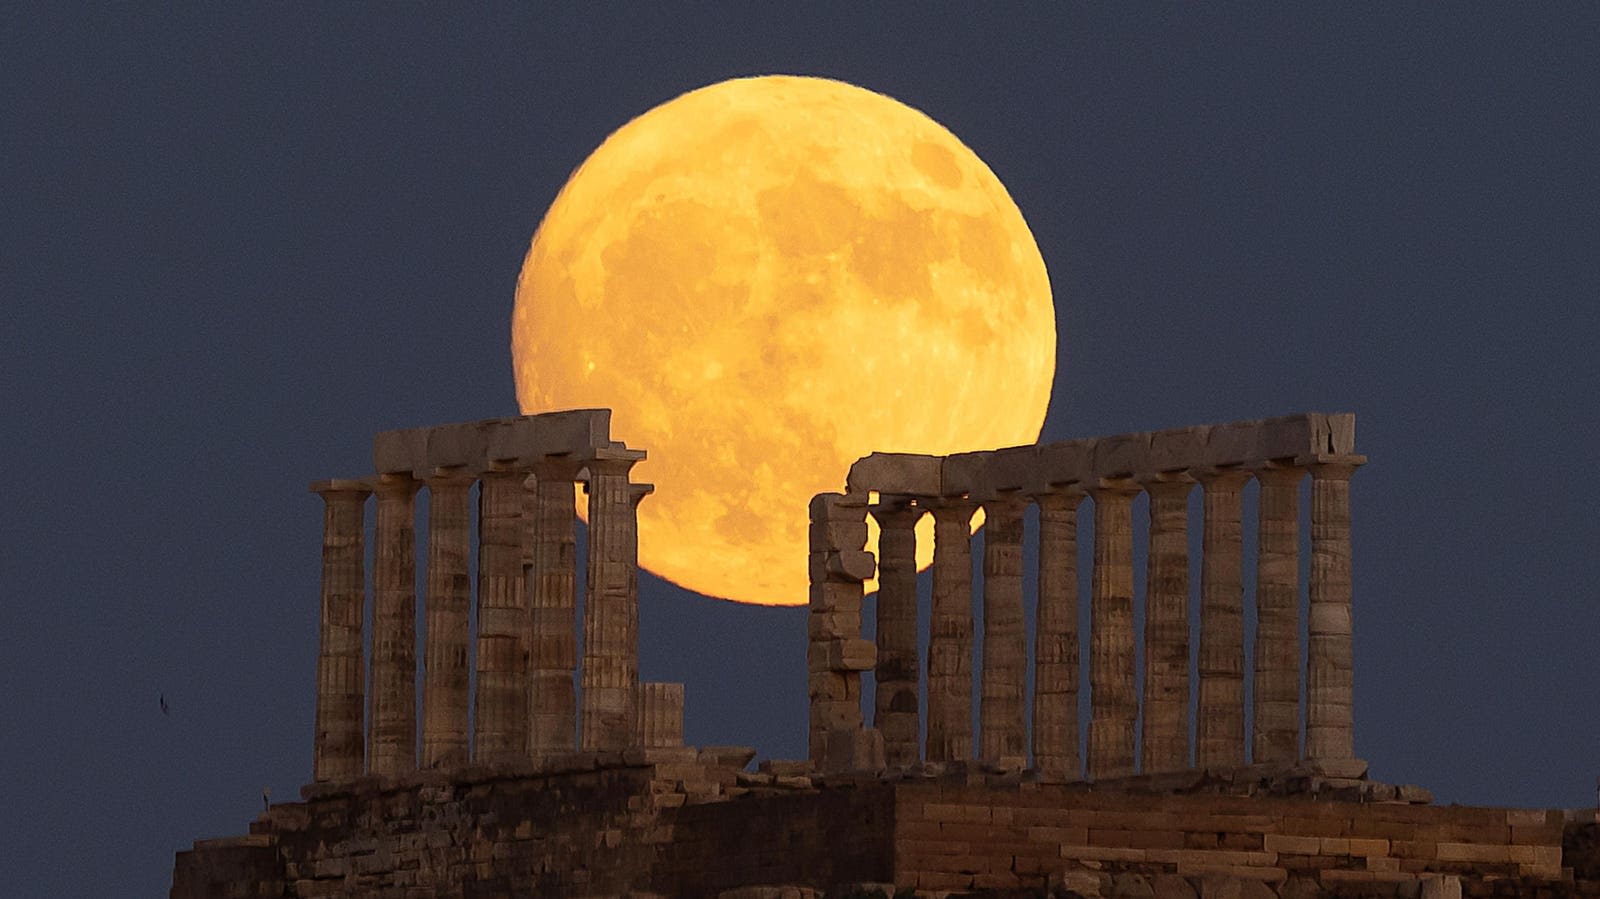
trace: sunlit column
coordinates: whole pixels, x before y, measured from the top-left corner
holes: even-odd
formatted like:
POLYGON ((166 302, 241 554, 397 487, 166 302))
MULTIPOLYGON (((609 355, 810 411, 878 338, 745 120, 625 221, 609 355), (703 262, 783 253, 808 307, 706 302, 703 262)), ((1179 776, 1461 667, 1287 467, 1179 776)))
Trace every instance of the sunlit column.
POLYGON ((891 765, 910 765, 918 761, 919 717, 919 665, 917 639, 916 524, 926 510, 902 500, 884 502, 868 508, 880 527, 878 550, 879 588, 876 609, 876 637, 877 653, 875 671, 874 726, 883 734, 886 762, 891 765))
POLYGON ((575 679, 577 664, 576 586, 577 580, 576 525, 573 484, 580 465, 562 457, 535 463, 530 492, 533 497, 533 529, 530 566, 526 579, 531 619, 530 674, 530 752, 533 756, 574 750, 576 746, 577 701, 575 679))
POLYGON ((365 598, 364 561, 364 503, 371 491, 364 482, 351 480, 328 480, 311 483, 310 489, 324 499, 324 513, 313 779, 320 782, 359 777, 364 771, 364 699, 363 623, 365 598))
POLYGON ((522 582, 522 525, 520 517, 526 471, 488 470, 480 476, 476 681, 473 754, 476 762, 490 764, 513 761, 526 757, 528 696, 527 677, 527 613, 522 582))
POLYGON ((1132 503, 1142 488, 1126 479, 1104 479, 1089 490, 1094 502, 1095 539, 1091 604, 1090 667, 1091 714, 1087 762, 1089 777, 1096 780, 1133 775, 1137 708, 1133 630, 1132 503))
POLYGON ((1146 773, 1177 771, 1189 768, 1189 602, 1188 500, 1194 481, 1184 473, 1169 473, 1145 481, 1150 500, 1144 644, 1145 648, 1145 672, 1143 696, 1142 771, 1146 773))
POLYGON ((471 489, 475 479, 459 473, 444 472, 424 480, 428 489, 428 561, 426 575, 425 609, 422 767, 446 770, 464 765, 468 762, 468 735, 471 578, 468 564, 471 542, 471 489))
POLYGON ((580 748, 586 751, 623 749, 629 746, 634 728, 637 675, 637 643, 636 500, 628 480, 630 468, 645 455, 641 451, 603 450, 605 457, 587 463, 589 520, 587 580, 584 617, 584 651, 581 682, 580 748))
POLYGON ((971 521, 979 504, 966 498, 944 498, 930 504, 935 523, 928 661, 928 721, 925 758, 930 762, 945 762, 972 758, 972 663, 973 659, 971 521))
POLYGON ((1032 738, 1034 765, 1045 778, 1053 780, 1071 780, 1080 777, 1078 698, 1080 653, 1078 625, 1077 524, 1078 507, 1084 495, 1081 489, 1071 485, 1034 497, 1039 510, 1038 567, 1038 592, 1035 633, 1035 679, 1032 738))
POLYGON ((1357 459, 1312 465, 1312 561, 1311 565, 1307 686, 1307 721, 1306 756, 1316 759, 1345 759, 1354 757, 1352 730, 1353 682, 1350 477, 1362 460, 1357 459))
POLYGON ((1259 486, 1256 597, 1257 618, 1254 654, 1252 761, 1259 763, 1292 763, 1299 758, 1300 701, 1299 596, 1299 489, 1306 472, 1300 467, 1269 466, 1255 472, 1259 486))
POLYGON ((415 495, 421 484, 408 474, 385 474, 375 483, 376 515, 373 585, 372 689, 370 703, 370 772, 381 775, 398 775, 416 769, 416 618, 415 495))
POLYGON ((985 508, 983 574, 983 664, 980 685, 980 759, 1009 765, 1025 763, 1028 749, 1025 716, 1026 641, 1023 624, 1022 546, 1026 500, 1010 496, 983 503, 985 508))
POLYGON ((1200 639, 1198 658, 1199 685, 1196 762, 1199 767, 1234 767, 1245 763, 1244 730, 1242 535, 1242 490, 1250 477, 1248 472, 1230 469, 1209 471, 1196 474, 1203 486, 1204 509, 1200 639))

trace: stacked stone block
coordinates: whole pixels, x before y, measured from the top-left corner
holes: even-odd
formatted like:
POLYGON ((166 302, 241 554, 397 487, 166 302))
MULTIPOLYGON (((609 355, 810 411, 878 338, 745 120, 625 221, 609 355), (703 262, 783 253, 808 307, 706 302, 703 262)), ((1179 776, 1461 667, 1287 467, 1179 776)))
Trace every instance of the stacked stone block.
POLYGON ((861 673, 876 665, 876 644, 862 639, 863 582, 875 574, 875 558, 865 550, 867 501, 866 494, 820 494, 810 504, 810 587, 808 629, 809 752, 812 763, 825 768, 867 767, 881 755, 881 737, 864 729, 861 711, 861 673), (872 751, 875 738, 878 752, 872 751))

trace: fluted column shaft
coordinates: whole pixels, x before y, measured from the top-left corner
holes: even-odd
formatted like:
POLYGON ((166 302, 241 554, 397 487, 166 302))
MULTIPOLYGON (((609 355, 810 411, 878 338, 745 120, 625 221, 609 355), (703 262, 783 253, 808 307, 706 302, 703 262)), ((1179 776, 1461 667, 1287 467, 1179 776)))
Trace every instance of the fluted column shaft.
POLYGON ((1244 704, 1242 489, 1251 476, 1242 470, 1219 470, 1198 475, 1204 489, 1204 506, 1200 641, 1198 664, 1199 682, 1196 764, 1201 767, 1233 767, 1245 764, 1244 704))
POLYGON ((377 496, 375 538, 372 685, 370 700, 370 772, 380 775, 399 775, 416 769, 416 617, 415 496, 420 484, 408 475, 383 475, 374 488, 377 496))
POLYGON ((986 513, 983 567, 983 663, 980 685, 980 759, 1008 764, 1025 762, 1027 750, 1025 711, 1026 640, 1023 625, 1022 544, 1026 501, 1008 497, 983 504, 986 513))
POLYGON ((1074 486, 1034 497, 1039 510, 1038 593, 1035 634, 1035 680, 1032 739, 1034 766, 1049 780, 1077 779, 1080 775, 1078 704, 1080 651, 1078 627, 1077 511, 1084 493, 1074 486))
POLYGON ((878 550, 879 586, 876 608, 876 645, 874 725, 883 735, 886 762, 891 765, 911 765, 919 759, 918 740, 920 735, 918 675, 916 553, 915 525, 926 510, 903 502, 879 504, 868 509, 880 526, 878 550))
POLYGON ((319 649, 313 769, 314 781, 339 780, 363 775, 365 761, 363 733, 364 697, 363 622, 365 598, 364 561, 364 504, 370 490, 360 481, 322 481, 310 486, 325 501, 320 600, 319 649))
POLYGON ((1129 481, 1107 479, 1090 490, 1095 506, 1095 542, 1092 578, 1090 654, 1091 704, 1088 756, 1088 776, 1095 780, 1133 775, 1137 708, 1132 610, 1133 590, 1131 506, 1141 488, 1129 481))
POLYGON ((474 723, 474 761, 490 764, 519 760, 527 756, 528 668, 528 613, 523 586, 521 509, 526 471, 488 470, 480 477, 479 534, 477 669, 474 723))
POLYGON ((432 769, 448 769, 467 764, 468 758, 468 726, 471 582, 469 568, 472 478, 457 474, 444 474, 425 479, 429 490, 425 611, 422 767, 432 769))
POLYGON ((573 484, 577 474, 577 463, 558 460, 535 464, 533 482, 531 563, 526 579, 531 619, 529 749, 534 756, 575 750, 577 729, 577 699, 575 681, 577 666, 576 584, 577 580, 576 525, 573 484))
POLYGON ((971 579, 971 521, 978 504, 966 499, 943 499, 932 505, 934 521, 934 544, 928 661, 928 721, 925 756, 931 762, 966 760, 972 757, 972 615, 973 595, 971 579))
POLYGON ((1305 470, 1291 467, 1268 467, 1255 473, 1259 485, 1256 596, 1257 619, 1254 652, 1252 761, 1256 763, 1292 763, 1299 758, 1300 692, 1299 605, 1299 489, 1305 470))
POLYGON ((1149 480, 1145 485, 1150 497, 1148 565, 1145 611, 1145 674, 1143 695, 1142 770, 1146 774, 1183 770, 1189 767, 1189 595, 1188 500, 1194 483, 1186 474, 1172 473, 1149 480))
POLYGON ((1306 756, 1318 759, 1345 759, 1354 757, 1352 728, 1353 678, 1350 493, 1349 481, 1359 461, 1312 464, 1312 555, 1308 641, 1306 756))
POLYGON ((637 681, 637 632, 636 507, 627 475, 636 459, 600 459, 589 463, 588 499, 589 513, 587 585, 585 597, 580 742, 582 750, 619 750, 629 747, 633 732, 637 681))

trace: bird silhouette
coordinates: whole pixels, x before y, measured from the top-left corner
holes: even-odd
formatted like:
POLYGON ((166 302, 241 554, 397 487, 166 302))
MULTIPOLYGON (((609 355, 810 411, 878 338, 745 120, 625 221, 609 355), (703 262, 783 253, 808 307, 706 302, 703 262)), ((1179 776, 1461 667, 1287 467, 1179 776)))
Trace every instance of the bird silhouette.
POLYGON ((170 706, 163 692, 159 695, 158 693, 160 709, 163 715, 170 715, 170 706))

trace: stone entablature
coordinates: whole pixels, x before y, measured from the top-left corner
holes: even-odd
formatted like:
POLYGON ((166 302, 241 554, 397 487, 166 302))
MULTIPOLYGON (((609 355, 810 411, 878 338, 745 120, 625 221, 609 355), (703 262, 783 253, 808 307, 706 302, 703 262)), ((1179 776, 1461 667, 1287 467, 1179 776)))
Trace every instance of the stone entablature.
POLYGON ((629 470, 646 455, 609 437, 609 409, 562 412, 384 432, 374 438, 374 476, 313 482, 310 489, 325 500, 320 644, 313 777, 320 782, 485 764, 516 763, 577 749, 608 750, 681 742, 682 690, 638 683, 637 505, 652 488, 629 481, 629 470), (424 659, 419 673, 416 656, 416 496, 428 491, 424 601, 424 659), (578 622, 574 483, 584 484, 590 523, 583 622, 578 622), (364 657, 366 503, 376 495, 372 583, 372 655, 370 673, 364 657), (478 555, 476 590, 468 572, 475 536, 478 555), (419 716, 414 695, 420 673, 424 705, 419 716), (639 717, 641 689, 647 698, 648 721, 639 717), (585 635, 582 665, 577 655, 579 626, 585 635))
POLYGON ((809 663, 810 760, 828 771, 976 758, 1005 767, 1033 767, 1051 779, 1099 779, 1199 768, 1353 758, 1349 478, 1366 458, 1356 453, 1353 414, 1308 414, 938 456, 874 453, 852 465, 843 494, 821 494, 811 502, 809 663), (1084 499, 1092 503, 1095 538, 1090 601, 1090 718, 1086 759, 1079 760, 1077 519, 1084 499), (915 523, 932 513, 935 526, 926 741, 918 746, 915 523), (1246 735, 1242 491, 1252 478, 1259 483, 1252 733, 1246 735), (1024 705, 1027 653, 1023 623, 1023 519, 1029 503, 1039 507, 1039 567, 1031 734, 1024 705), (1136 693, 1132 506, 1140 492, 1151 496, 1142 690, 1136 693), (1197 484, 1203 493, 1199 647, 1189 647, 1188 498, 1197 484), (1308 475, 1312 481, 1308 651, 1303 669, 1300 658, 1299 487, 1308 475), (861 639, 862 581, 880 572, 875 642, 861 639), (969 521, 980 506, 986 515, 982 584, 972 584, 969 521), (978 734, 972 734, 971 663, 976 639, 982 639, 978 734), (861 672, 875 672, 874 727, 865 727, 860 708, 861 672), (1190 650, 1198 656, 1198 726, 1188 732, 1190 650), (881 534, 876 555, 865 546, 867 515, 877 520, 881 534), (982 634, 971 633, 971 610, 981 597, 982 634), (1135 733, 1142 723, 1143 751, 1135 758, 1135 733), (1303 710, 1299 694, 1303 670, 1308 696, 1303 710))

